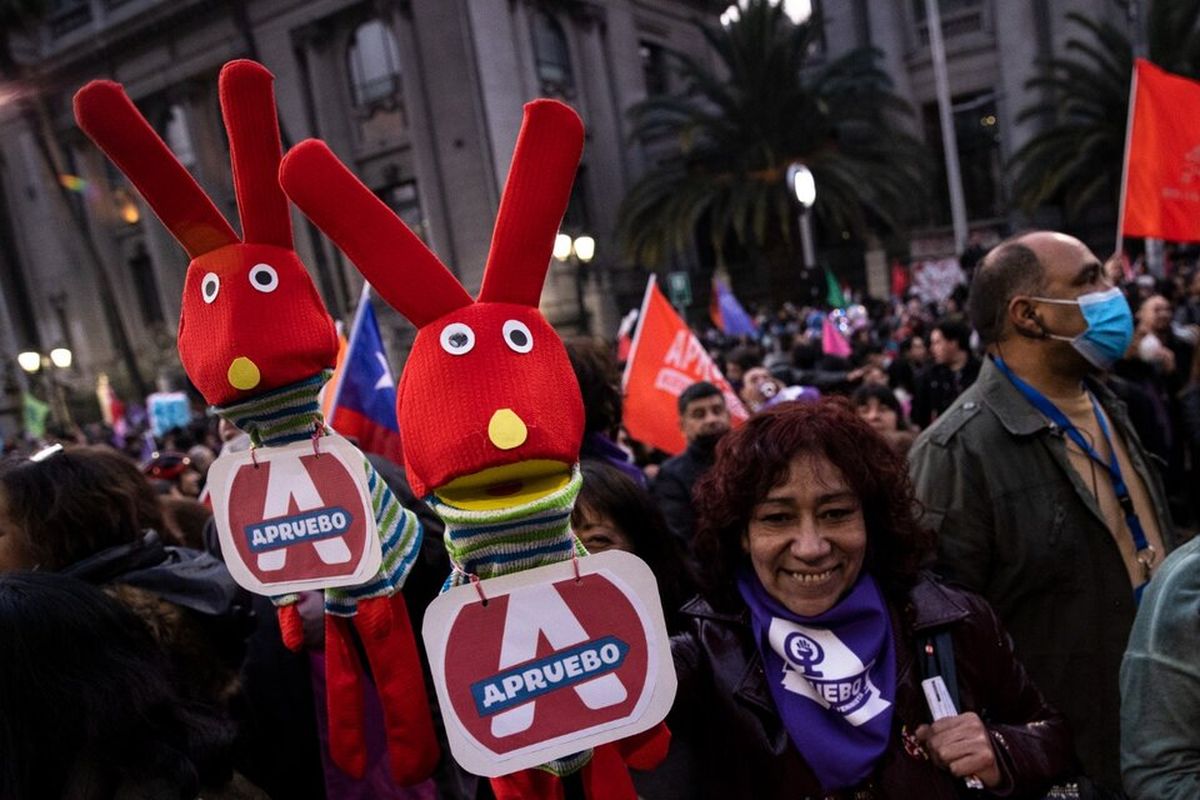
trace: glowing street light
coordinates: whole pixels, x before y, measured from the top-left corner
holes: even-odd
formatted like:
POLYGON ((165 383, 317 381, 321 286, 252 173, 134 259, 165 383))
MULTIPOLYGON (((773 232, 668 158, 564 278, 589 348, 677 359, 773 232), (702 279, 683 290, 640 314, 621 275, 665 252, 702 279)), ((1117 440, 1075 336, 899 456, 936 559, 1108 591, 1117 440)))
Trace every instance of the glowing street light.
POLYGON ((572 249, 575 255, 581 262, 588 263, 593 259, 595 252, 595 241, 592 236, 582 235, 574 239, 572 249))
MULTIPOLYGON (((812 0, 771 0, 771 6, 782 5, 785 14, 796 26, 805 22, 813 15, 812 0)), ((743 9, 747 7, 750 0, 738 0, 738 2, 730 5, 720 16, 720 21, 722 25, 727 27, 739 20, 743 9)))
POLYGON ((70 349, 63 347, 59 347, 51 350, 49 354, 50 359, 54 366, 60 369, 66 369, 70 368, 73 359, 73 355, 70 349))
POLYGON ((804 210, 811 209, 815 202, 816 196, 815 181, 811 172, 804 164, 797 162, 789 166, 787 173, 787 184, 792 194, 804 210))
POLYGON ((810 212, 816 200, 816 189, 814 177, 808 167, 800 162, 794 162, 788 168, 786 176, 787 189, 800 207, 799 217, 802 251, 805 268, 815 267, 816 262, 810 212))
POLYGON ((18 354, 17 359, 19 366, 26 372, 31 374, 35 373, 41 368, 42 358, 40 353, 33 351, 25 351, 18 354))

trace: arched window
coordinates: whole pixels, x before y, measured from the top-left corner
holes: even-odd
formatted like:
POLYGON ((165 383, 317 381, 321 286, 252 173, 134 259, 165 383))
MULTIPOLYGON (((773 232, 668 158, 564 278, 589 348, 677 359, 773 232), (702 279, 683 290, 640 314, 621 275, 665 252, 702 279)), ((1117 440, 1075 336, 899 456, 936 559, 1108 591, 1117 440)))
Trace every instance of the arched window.
POLYGON ((173 105, 168 109, 163 137, 167 145, 182 165, 190 170, 196 164, 196 156, 184 109, 178 105, 173 105))
POLYGON ((375 19, 364 23, 357 28, 347 51, 347 57, 355 106, 365 106, 394 96, 399 91, 401 74, 399 48, 393 32, 380 20, 375 19))
POLYGON ((537 74, 543 92, 551 95, 568 96, 574 93, 574 81, 566 35, 559 21, 547 11, 538 10, 533 13, 532 22, 532 34, 537 74))

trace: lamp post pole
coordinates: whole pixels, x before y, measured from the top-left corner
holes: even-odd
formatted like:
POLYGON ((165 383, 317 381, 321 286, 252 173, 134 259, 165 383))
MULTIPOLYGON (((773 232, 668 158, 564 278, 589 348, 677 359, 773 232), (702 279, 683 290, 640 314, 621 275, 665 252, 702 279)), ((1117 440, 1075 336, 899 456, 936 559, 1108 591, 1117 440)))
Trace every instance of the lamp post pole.
POLYGON ((575 237, 561 233, 556 237, 553 254, 555 259, 561 262, 571 264, 574 269, 578 328, 579 332, 586 335, 591 333, 591 322, 586 303, 586 289, 589 265, 595 254, 595 239, 586 234, 575 237))

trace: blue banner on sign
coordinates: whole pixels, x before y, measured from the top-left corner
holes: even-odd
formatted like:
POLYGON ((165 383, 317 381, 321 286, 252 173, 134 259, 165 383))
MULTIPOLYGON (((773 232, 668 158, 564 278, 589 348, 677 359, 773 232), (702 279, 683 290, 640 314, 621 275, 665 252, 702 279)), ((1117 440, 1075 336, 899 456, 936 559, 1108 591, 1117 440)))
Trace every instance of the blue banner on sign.
POLYGON ((579 684, 617 670, 623 662, 629 650, 628 644, 614 636, 606 636, 565 649, 546 657, 525 663, 472 684, 470 688, 477 712, 482 717, 488 717, 535 699, 550 692, 579 684))
POLYGON ((314 509, 290 516, 274 518, 244 526, 244 534, 252 552, 259 553, 286 547, 301 542, 309 542, 342 535, 348 531, 353 521, 352 515, 341 506, 314 509))

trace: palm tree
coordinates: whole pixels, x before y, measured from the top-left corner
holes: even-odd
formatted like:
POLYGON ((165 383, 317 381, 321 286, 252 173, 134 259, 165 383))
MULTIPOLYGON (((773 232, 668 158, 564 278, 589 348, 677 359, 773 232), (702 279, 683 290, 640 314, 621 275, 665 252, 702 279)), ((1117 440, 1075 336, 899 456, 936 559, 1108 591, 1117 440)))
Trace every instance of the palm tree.
POLYGON ((721 28, 697 23, 719 61, 718 72, 686 54, 674 54, 687 88, 680 94, 651 97, 631 109, 634 137, 645 141, 668 140, 678 146, 678 157, 653 167, 630 189, 622 203, 618 224, 622 245, 633 260, 655 267, 697 245, 697 230, 704 231, 720 266, 744 255, 767 264, 770 284, 746 289, 770 289, 778 298, 792 294, 796 282, 789 276, 798 257, 795 214, 783 179, 789 164, 800 160, 812 171, 818 188, 815 216, 820 227, 861 237, 874 230, 900 228, 924 196, 929 159, 924 147, 899 124, 909 109, 893 92, 875 49, 861 48, 802 73, 820 34, 819 20, 794 25, 777 2, 749 0, 737 21, 721 28))
MULTIPOLYGON (((1077 219, 1084 210, 1102 202, 1115 213, 1120 189, 1134 49, 1127 33, 1107 22, 1096 22, 1072 11, 1066 18, 1079 28, 1077 35, 1067 41, 1065 56, 1048 60, 1038 75, 1028 81, 1025 88, 1041 90, 1045 99, 1020 111, 1018 122, 1034 119, 1050 119, 1049 125, 1020 148, 1010 161, 1015 200, 1027 214, 1046 204, 1061 204, 1068 221, 1077 219)), ((1190 77, 1200 77, 1200 0, 1157 0, 1151 4, 1147 18, 1147 58, 1167 70, 1190 77)))

